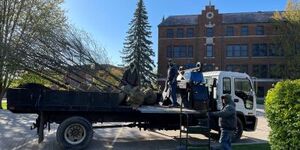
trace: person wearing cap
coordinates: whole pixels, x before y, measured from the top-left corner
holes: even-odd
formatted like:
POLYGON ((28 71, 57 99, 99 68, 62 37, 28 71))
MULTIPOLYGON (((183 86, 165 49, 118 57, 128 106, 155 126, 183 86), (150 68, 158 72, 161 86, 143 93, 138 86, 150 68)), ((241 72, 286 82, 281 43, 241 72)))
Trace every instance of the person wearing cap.
POLYGON ((213 112, 209 113, 209 116, 214 116, 219 117, 219 125, 221 133, 220 136, 219 143, 220 143, 223 150, 231 150, 231 141, 233 134, 236 129, 237 125, 237 121, 235 104, 232 100, 231 95, 227 94, 221 97, 222 99, 223 107, 221 111, 217 112, 213 112))
POLYGON ((167 88, 164 89, 168 90, 166 89, 170 88, 169 93, 171 97, 172 101, 172 103, 171 107, 177 107, 180 105, 177 102, 176 92, 177 84, 176 78, 177 79, 178 72, 173 62, 171 61, 173 60, 169 60, 168 63, 168 69, 166 85, 167 88))
POLYGON ((128 66, 130 67, 124 72, 122 79, 122 84, 124 85, 128 85, 128 83, 131 87, 135 87, 138 86, 138 80, 139 78, 137 70, 134 63, 132 63, 128 66))

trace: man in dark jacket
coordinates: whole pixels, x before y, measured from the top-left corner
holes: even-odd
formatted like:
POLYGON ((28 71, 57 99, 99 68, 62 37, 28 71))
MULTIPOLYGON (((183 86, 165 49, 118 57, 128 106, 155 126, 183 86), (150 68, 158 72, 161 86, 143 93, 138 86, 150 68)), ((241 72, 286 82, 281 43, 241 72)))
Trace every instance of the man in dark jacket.
POLYGON ((172 101, 172 106, 175 107, 179 106, 178 102, 177 104, 176 90, 177 86, 177 82, 176 78, 177 80, 178 71, 175 66, 173 62, 171 61, 173 60, 169 60, 167 78, 166 85, 167 88, 164 89, 166 90, 170 89, 169 90, 171 97, 172 101))
POLYGON ((235 104, 232 100, 231 96, 227 94, 223 96, 222 97, 223 107, 221 111, 217 112, 213 112, 208 115, 213 116, 219 117, 219 124, 221 133, 219 141, 223 150, 231 150, 231 139, 235 130, 236 130, 237 125, 237 121, 236 114, 235 104))
POLYGON ((136 68, 134 64, 135 63, 131 63, 128 69, 124 72, 122 80, 122 84, 125 85, 129 84, 131 87, 135 87, 138 86, 139 79, 138 75, 139 76, 136 68))

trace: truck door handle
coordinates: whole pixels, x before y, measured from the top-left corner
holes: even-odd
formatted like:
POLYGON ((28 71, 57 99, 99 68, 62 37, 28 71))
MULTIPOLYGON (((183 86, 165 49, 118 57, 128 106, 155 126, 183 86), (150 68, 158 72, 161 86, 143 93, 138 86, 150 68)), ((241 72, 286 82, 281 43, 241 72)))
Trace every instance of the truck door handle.
POLYGON ((239 99, 234 99, 234 102, 239 102, 239 99))

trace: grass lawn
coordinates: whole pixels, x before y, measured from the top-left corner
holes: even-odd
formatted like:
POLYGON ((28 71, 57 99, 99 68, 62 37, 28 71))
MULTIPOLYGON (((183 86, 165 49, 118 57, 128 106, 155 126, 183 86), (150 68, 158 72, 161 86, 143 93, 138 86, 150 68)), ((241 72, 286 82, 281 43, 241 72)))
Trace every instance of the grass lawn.
MULTIPOLYGON (((233 145, 233 150, 270 150, 270 145, 267 143, 254 144, 250 144, 244 143, 246 144, 233 145)), ((189 150, 208 150, 208 148, 189 148, 189 150)))
POLYGON ((239 145, 235 145, 233 146, 233 150, 270 150, 270 145, 267 143, 263 143, 261 144, 251 144, 239 145))
POLYGON ((3 110, 7 110, 7 100, 5 99, 3 99, 1 105, 3 110))

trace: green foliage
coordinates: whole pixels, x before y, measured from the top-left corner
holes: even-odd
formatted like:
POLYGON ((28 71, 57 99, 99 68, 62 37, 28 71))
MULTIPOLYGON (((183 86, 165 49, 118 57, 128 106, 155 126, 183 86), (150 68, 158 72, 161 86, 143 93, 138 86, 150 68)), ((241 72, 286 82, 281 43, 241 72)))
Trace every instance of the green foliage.
POLYGON ((292 81, 290 80, 280 82, 276 84, 275 88, 269 90, 267 95, 265 105, 266 103, 266 113, 270 128, 271 128, 270 138, 271 148, 274 149, 298 149, 300 146, 300 79, 292 81))
POLYGON ((22 84, 31 83, 36 83, 41 84, 45 86, 49 87, 51 86, 51 82, 48 81, 35 74, 30 73, 26 73, 24 74, 20 77, 17 79, 13 80, 13 81, 10 87, 15 88, 13 87, 17 87, 22 84))
POLYGON ((300 78, 300 2, 296 0, 288 0, 288 3, 285 11, 283 12, 275 12, 273 17, 275 30, 279 36, 275 36, 274 40, 279 46, 278 48, 283 50, 283 52, 285 59, 285 65, 284 69, 280 70, 279 74, 282 74, 283 78, 288 79, 296 79, 300 78))
POLYGON ((7 110, 7 100, 5 99, 4 98, 1 102, 0 100, 1 104, 0 108, 4 109, 2 110, 7 110))
MULTIPOLYGON (((48 48, 54 46, 49 44, 45 45, 50 39, 50 33, 62 33, 67 25, 66 18, 64 14, 64 11, 61 6, 64 0, 0 0, 0 55, 1 53, 0 62, 0 98, 1 98, 14 79, 19 78, 19 75, 22 75, 22 71, 26 69, 32 70, 36 69, 38 64, 41 64, 35 59, 38 58, 43 61, 40 55, 36 55, 37 52, 40 52, 48 48)), ((50 52, 44 54, 50 55, 50 52)), ((45 66, 40 68, 46 68, 45 66)), ((40 70, 36 71, 40 73, 40 70)))
POLYGON ((124 47, 122 51, 123 56, 122 58, 123 60, 126 64, 128 67, 130 63, 134 63, 136 67, 140 77, 140 84, 142 85, 154 81, 156 75, 153 73, 154 63, 154 62, 151 57, 155 55, 152 48, 151 49, 152 43, 150 40, 151 36, 151 26, 149 25, 147 13, 143 0, 139 0, 138 5, 137 3, 137 8, 134 14, 134 17, 131 22, 129 31, 126 33, 128 34, 125 40, 124 47))

